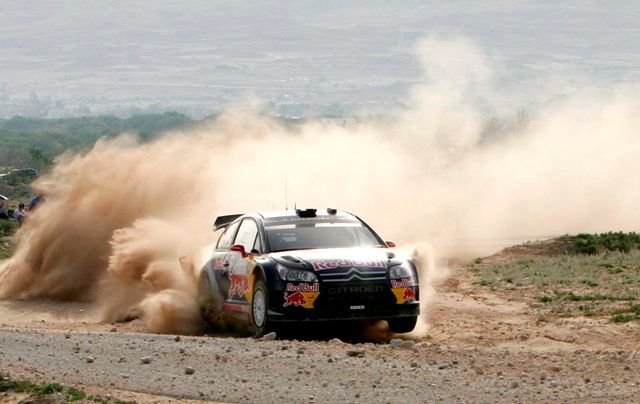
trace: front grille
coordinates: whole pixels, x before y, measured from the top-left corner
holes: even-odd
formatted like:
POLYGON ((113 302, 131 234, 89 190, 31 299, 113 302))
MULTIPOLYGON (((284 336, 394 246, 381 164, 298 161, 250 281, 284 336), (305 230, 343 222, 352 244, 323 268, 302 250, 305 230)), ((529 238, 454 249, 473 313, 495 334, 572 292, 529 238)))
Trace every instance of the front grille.
POLYGON ((361 282, 382 281, 386 280, 386 270, 360 270, 356 268, 350 268, 342 271, 323 272, 319 272, 320 276, 324 282, 334 283, 341 282, 361 282))
POLYGON ((362 305, 366 307, 377 306, 381 306, 391 304, 395 304, 395 298, 388 287, 385 282, 367 283, 352 283, 345 284, 332 284, 323 286, 315 306, 322 308, 348 308, 349 306, 362 305))

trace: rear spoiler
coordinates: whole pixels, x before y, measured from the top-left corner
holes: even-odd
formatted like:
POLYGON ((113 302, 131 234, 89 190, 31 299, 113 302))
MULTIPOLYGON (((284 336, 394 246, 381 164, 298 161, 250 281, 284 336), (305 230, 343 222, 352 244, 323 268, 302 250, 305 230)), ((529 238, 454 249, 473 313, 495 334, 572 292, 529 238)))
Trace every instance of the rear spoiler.
POLYGON ((221 229, 226 227, 236 219, 243 215, 244 214, 235 214, 231 215, 219 216, 215 219, 213 227, 214 231, 221 229))

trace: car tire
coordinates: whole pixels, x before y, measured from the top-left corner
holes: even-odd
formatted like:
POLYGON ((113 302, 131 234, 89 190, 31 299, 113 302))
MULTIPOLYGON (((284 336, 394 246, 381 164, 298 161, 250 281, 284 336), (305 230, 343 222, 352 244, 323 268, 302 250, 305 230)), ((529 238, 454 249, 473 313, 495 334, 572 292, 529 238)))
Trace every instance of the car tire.
POLYGON ((209 326, 212 322, 212 318, 215 318, 216 306, 213 296, 209 278, 205 272, 202 272, 199 278, 198 287, 198 303, 200 307, 201 315, 203 319, 209 326))
POLYGON ((402 317, 398 318, 395 318, 387 320, 390 330, 395 333, 405 333, 410 332, 414 329, 417 322, 417 317, 402 317))
POLYGON ((251 315, 252 325, 254 329, 254 337, 260 337, 269 332, 270 326, 268 316, 268 294, 266 286, 263 280, 260 279, 255 282, 252 295, 251 310, 251 315))

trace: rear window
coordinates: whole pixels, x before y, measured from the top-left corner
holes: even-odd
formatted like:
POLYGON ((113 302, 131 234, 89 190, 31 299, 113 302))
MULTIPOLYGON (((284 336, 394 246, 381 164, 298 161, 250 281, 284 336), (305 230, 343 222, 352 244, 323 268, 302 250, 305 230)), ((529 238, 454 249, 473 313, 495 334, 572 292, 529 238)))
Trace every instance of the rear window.
POLYGON ((217 244, 217 249, 227 249, 230 247, 240 223, 241 222, 235 222, 228 227, 221 236, 217 244))

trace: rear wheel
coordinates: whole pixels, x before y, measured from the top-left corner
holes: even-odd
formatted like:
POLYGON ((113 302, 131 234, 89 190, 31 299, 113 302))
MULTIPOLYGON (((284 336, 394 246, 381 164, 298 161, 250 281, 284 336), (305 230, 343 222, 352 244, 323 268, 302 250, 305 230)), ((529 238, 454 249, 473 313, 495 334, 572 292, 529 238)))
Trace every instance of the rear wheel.
POLYGON ((387 321, 389 325, 390 330, 396 333, 406 333, 411 331, 414 329, 417 322, 417 317, 403 317, 399 318, 388 319, 387 321))
POLYGON ((214 309, 214 303, 209 279, 205 272, 201 273, 198 285, 198 304, 199 302, 202 318, 209 323, 212 312, 214 309))
POLYGON ((269 332, 270 328, 268 317, 268 295, 266 286, 263 280, 257 280, 254 286, 252 299, 251 310, 253 326, 255 329, 255 337, 260 337, 269 332))

